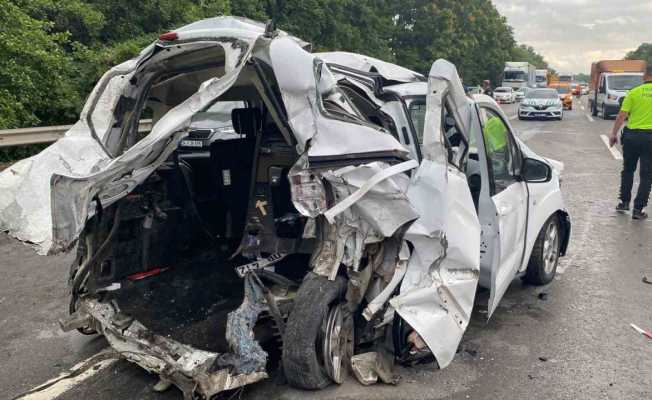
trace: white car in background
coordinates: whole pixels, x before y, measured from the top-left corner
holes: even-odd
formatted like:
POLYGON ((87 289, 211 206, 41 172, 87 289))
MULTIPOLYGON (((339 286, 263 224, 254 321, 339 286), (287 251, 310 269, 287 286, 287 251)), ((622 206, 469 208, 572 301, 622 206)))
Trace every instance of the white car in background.
POLYGON ((514 90, 510 87, 499 87, 494 90, 493 97, 496 102, 501 103, 512 103, 516 102, 516 95, 514 90))
POLYGON ((522 101, 525 97, 529 89, 528 87, 523 87, 516 89, 514 93, 515 93, 515 100, 518 102, 522 101))

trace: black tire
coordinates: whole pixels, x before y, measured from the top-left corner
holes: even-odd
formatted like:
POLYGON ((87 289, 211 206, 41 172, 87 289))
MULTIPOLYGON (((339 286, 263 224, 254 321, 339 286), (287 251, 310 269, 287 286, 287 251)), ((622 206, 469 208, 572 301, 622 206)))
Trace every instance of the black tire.
POLYGON ((320 360, 319 341, 320 331, 331 305, 336 304, 343 301, 347 286, 346 281, 343 277, 338 277, 335 281, 331 281, 310 271, 305 277, 294 300, 293 308, 288 318, 285 329, 282 356, 282 364, 288 383, 297 388, 312 390, 322 389, 333 382, 324 368, 320 360))
POLYGON ((546 221, 538 235, 529 260, 524 280, 528 283, 535 285, 544 285, 550 283, 554 278, 558 264, 561 245, 561 225, 558 217, 555 213, 546 221), (554 262, 551 268, 546 269, 546 251, 545 247, 546 235, 551 224, 554 224, 556 229, 556 240, 553 248, 549 254, 554 254, 554 262))
POLYGON ((602 117, 602 119, 605 120, 609 119, 608 118, 606 112, 606 108, 604 102, 601 109, 602 117))
POLYGON ((598 115, 597 106, 598 105, 594 102, 591 102, 591 113, 594 117, 598 115))

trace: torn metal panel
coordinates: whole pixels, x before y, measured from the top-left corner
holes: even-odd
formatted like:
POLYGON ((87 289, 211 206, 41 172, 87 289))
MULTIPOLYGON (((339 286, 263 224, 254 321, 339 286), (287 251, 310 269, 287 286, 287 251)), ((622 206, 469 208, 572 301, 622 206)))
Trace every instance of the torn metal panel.
POLYGON ((264 295, 261 288, 254 280, 251 274, 247 274, 244 279, 245 290, 244 299, 239 308, 229 313, 227 323, 226 336, 231 352, 218 357, 215 364, 220 369, 228 368, 239 374, 249 374, 257 372, 264 372, 267 359, 267 354, 253 336, 253 329, 259 315, 264 309, 264 295))
POLYGON ((454 357, 456 349, 469 322, 479 276, 480 225, 466 180, 460 172, 424 159, 407 194, 422 217, 409 227, 405 237, 414 247, 401 288, 400 294, 389 302, 396 311, 424 340, 442 368, 448 365, 454 357))
POLYGON ((267 378, 266 371, 257 371, 250 373, 233 373, 227 369, 214 370, 212 366, 219 355, 215 353, 197 349, 168 338, 154 334, 139 322, 135 320, 129 321, 125 324, 116 322, 121 320, 119 312, 114 306, 91 299, 84 299, 81 304, 82 309, 95 319, 112 348, 121 356, 147 370, 154 373, 171 382, 184 393, 184 398, 191 399, 196 393, 208 398, 222 391, 232 389, 267 378))
POLYGON ((338 238, 337 247, 344 246, 342 263, 357 271, 365 248, 368 244, 379 242, 393 235, 401 227, 419 217, 406 196, 409 180, 404 172, 415 167, 417 162, 410 161, 393 166, 380 162, 375 162, 355 167, 351 166, 332 171, 327 171, 322 174, 333 189, 337 204, 323 214, 331 220, 336 228, 338 238))
MULTIPOLYGON (((21 240, 34 243, 40 254, 55 253, 69 248, 81 231, 87 218, 93 215, 92 199, 97 196, 104 208, 120 199, 141 183, 169 156, 185 133, 183 127, 188 125, 192 115, 228 89, 236 80, 242 65, 218 79, 214 79, 200 91, 166 114, 153 127, 151 133, 126 151, 120 156, 111 160, 98 142, 92 138, 88 125, 82 120, 69 131, 66 136, 39 154, 18 163, 0 174, 0 185, 3 189, 0 194, 0 227, 21 240)), ((240 58, 241 48, 233 49, 228 42, 225 49, 227 59, 231 57, 240 58)), ((122 94, 118 92, 112 94, 117 97, 122 94)), ((106 104, 116 104, 108 99, 106 104)))
POLYGON ((336 92, 336 81, 326 66, 312 54, 304 52, 297 43, 287 38, 278 38, 271 43, 269 53, 276 78, 280 88, 287 114, 288 122, 297 140, 297 151, 302 154, 307 148, 308 156, 312 159, 323 157, 333 158, 344 155, 372 153, 395 153, 397 156, 407 158, 410 152, 388 133, 381 128, 367 124, 361 119, 356 120, 355 115, 350 118, 336 118, 325 115, 322 97, 336 92), (306 145, 310 141, 309 149, 306 145))
POLYGON ((314 53, 317 57, 330 64, 335 64, 356 70, 371 73, 377 73, 387 80, 392 81, 405 83, 422 81, 425 79, 423 75, 395 64, 390 63, 368 56, 360 54, 347 52, 336 51, 334 52, 326 52, 314 53))

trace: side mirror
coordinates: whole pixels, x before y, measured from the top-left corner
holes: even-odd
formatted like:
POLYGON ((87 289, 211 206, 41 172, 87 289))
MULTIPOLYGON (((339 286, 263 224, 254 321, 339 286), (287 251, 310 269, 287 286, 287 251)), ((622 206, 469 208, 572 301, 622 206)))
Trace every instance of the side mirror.
POLYGON ((521 172, 521 176, 524 181, 530 183, 544 183, 549 181, 552 177, 552 168, 547 164, 539 160, 530 158, 525 158, 522 165, 521 172))

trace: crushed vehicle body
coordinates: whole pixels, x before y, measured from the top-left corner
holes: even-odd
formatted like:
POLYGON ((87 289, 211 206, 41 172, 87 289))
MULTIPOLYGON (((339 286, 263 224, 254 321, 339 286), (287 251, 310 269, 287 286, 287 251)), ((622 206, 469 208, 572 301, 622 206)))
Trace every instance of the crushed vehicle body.
POLYGON ((70 317, 60 322, 64 330, 103 334, 117 353, 178 387, 186 398, 206 397, 264 379, 280 364, 290 385, 313 390, 341 381, 349 363, 361 382, 396 382, 388 366, 395 360, 409 364, 432 358, 443 368, 451 362, 470 319, 478 283, 491 289, 490 314, 517 274, 548 281, 567 245, 570 225, 558 187, 558 169, 513 138, 490 118, 505 119, 491 98, 467 98, 454 66, 442 59, 435 62, 427 78, 393 64, 350 53, 310 54, 306 42, 252 21, 233 17, 219 17, 195 23, 163 35, 134 59, 107 71, 91 94, 76 125, 62 139, 34 157, 21 161, 0 174, 0 229, 33 246, 43 255, 76 249, 78 255, 70 270, 70 317), (510 186, 508 177, 489 176, 499 168, 520 176, 510 186), (528 197, 538 196, 541 212, 527 212, 528 197), (152 132, 139 133, 139 120, 152 118, 152 132), (541 230, 551 241, 544 251, 538 240, 541 230), (530 268, 534 255, 543 266, 530 268), (495 153, 504 156, 490 168, 495 153), (556 228, 556 240, 547 234, 556 228))

